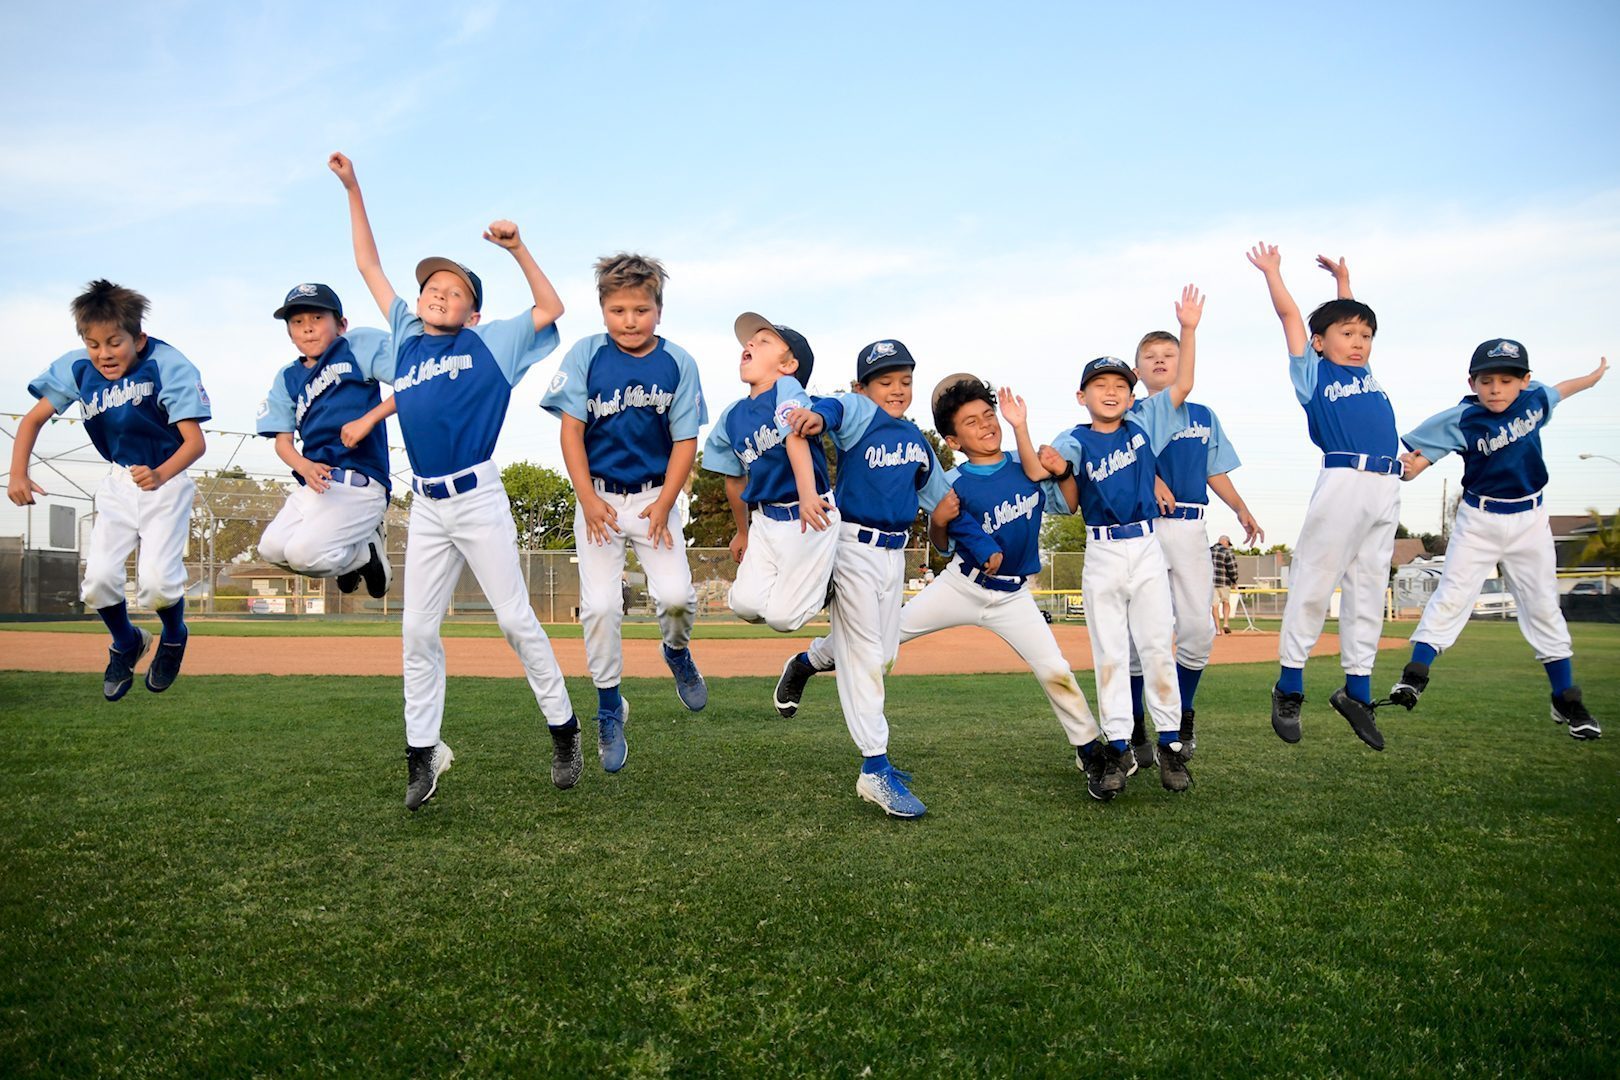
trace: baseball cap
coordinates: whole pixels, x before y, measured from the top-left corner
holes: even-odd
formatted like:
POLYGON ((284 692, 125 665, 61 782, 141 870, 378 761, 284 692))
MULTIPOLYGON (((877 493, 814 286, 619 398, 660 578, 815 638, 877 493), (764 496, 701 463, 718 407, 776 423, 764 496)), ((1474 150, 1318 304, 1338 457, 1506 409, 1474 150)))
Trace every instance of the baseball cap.
POLYGON ((905 344, 893 339, 885 339, 870 344, 861 350, 857 357, 856 381, 865 383, 878 374, 895 369, 915 369, 915 362, 905 344))
POLYGON ((756 312, 746 312, 737 317, 734 326, 736 336, 740 344, 746 345, 750 338, 761 329, 770 329, 782 338, 799 365, 796 375, 801 385, 807 385, 813 368, 814 356, 809 344, 803 335, 785 325, 771 322, 756 312))
POLYGON ((1116 357, 1105 356, 1091 360, 1084 367, 1080 387, 1083 390, 1087 383, 1097 376, 1105 374, 1118 374, 1125 378, 1127 386, 1134 389, 1138 379, 1132 367, 1123 360, 1116 357))
POLYGON ((1469 376, 1494 371, 1508 371, 1526 373, 1530 370, 1527 349, 1520 343, 1512 339, 1498 338, 1481 343, 1473 352, 1469 368, 1469 376))
POLYGON ((483 296, 481 281, 477 274, 464 265, 445 257, 430 257, 419 262, 416 268, 416 278, 420 290, 434 273, 442 270, 451 272, 462 279, 473 293, 473 310, 477 312, 481 311, 483 296))
POLYGON ((942 430, 945 425, 939 414, 939 405, 942 398, 952 387, 965 382, 986 385, 980 378, 970 373, 958 372, 947 376, 938 383, 933 390, 930 397, 930 404, 931 412, 934 417, 936 430, 942 430))
POLYGON ((286 295, 282 306, 273 313, 273 318, 283 320, 289 318, 291 313, 303 308, 327 310, 333 311, 340 320, 343 316, 341 302, 335 291, 325 284, 311 283, 303 283, 292 288, 286 295))

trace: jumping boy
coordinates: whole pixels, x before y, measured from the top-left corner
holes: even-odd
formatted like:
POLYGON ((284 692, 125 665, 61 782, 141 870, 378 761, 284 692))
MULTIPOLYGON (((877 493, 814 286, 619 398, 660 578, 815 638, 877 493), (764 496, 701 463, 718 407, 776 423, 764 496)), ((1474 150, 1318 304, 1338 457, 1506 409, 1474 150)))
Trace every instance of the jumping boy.
POLYGON ((839 512, 831 505, 824 450, 819 439, 807 440, 790 432, 788 415, 812 403, 802 384, 810 378, 815 356, 805 338, 795 330, 748 311, 736 319, 734 329, 742 350, 739 373, 750 395, 722 410, 704 447, 704 469, 725 475, 726 494, 738 529, 729 547, 739 566, 728 600, 733 611, 746 622, 763 622, 781 633, 796 630, 825 605, 838 537, 839 512))
POLYGON ((307 283, 292 288, 272 317, 285 322, 287 334, 300 356, 279 371, 258 411, 257 434, 274 438, 275 451, 299 482, 257 545, 261 559, 309 578, 335 578, 340 592, 354 593, 363 577, 370 596, 381 599, 391 585, 392 569, 386 554, 384 518, 391 489, 385 425, 373 425, 357 440, 353 425, 382 404, 377 371, 392 371, 392 342, 385 332, 363 328, 350 331, 338 295, 327 285, 307 283))
POLYGON ((811 438, 829 430, 839 451, 835 501, 841 515, 833 574, 834 596, 829 608, 830 632, 787 661, 775 694, 775 708, 786 718, 796 713, 807 680, 817 672, 835 668, 838 693, 847 727, 864 760, 856 784, 856 794, 897 818, 921 817, 927 808, 908 788, 909 775, 893 767, 887 755, 889 729, 885 713, 885 676, 898 654, 905 573, 905 548, 920 507, 930 513, 950 489, 930 444, 905 413, 912 403, 914 360, 904 344, 892 339, 872 343, 857 353, 855 393, 819 399, 810 409, 795 410, 788 418, 796 434, 811 438))
POLYGON ((1463 458, 1463 490, 1439 582, 1412 637, 1412 657, 1390 695, 1393 701, 1411 710, 1430 681, 1430 665, 1461 635, 1485 579, 1500 562, 1516 603, 1518 626, 1545 669, 1551 684, 1551 717, 1577 739, 1597 739, 1602 733, 1573 681, 1571 639, 1559 603, 1554 546, 1542 492, 1548 479, 1541 446, 1541 431, 1560 402, 1596 384, 1607 370, 1606 357, 1591 373, 1550 386, 1531 380, 1528 351, 1516 340, 1497 338, 1478 345, 1468 367, 1471 393, 1455 406, 1429 418, 1403 438, 1408 481, 1452 451, 1463 458))
POLYGON ((626 761, 628 703, 621 694, 623 586, 627 541, 643 567, 660 625, 663 655, 675 678, 677 695, 689 711, 700 711, 707 703, 707 687, 689 652, 696 597, 679 522, 672 531, 669 516, 695 461, 699 427, 708 420, 696 365, 687 351, 657 335, 667 274, 659 261, 625 252, 598 260, 594 270, 606 332, 585 338, 569 349, 540 406, 560 419, 562 453, 576 493, 575 538, 580 574, 581 618, 590 673, 598 692, 598 750, 604 770, 616 773, 626 761))
POLYGON ((1308 328, 1282 280, 1278 248, 1261 243, 1246 254, 1250 262, 1264 274, 1275 311, 1283 325, 1295 395, 1306 412, 1310 439, 1323 453, 1321 470, 1294 553, 1280 636, 1280 677, 1272 692, 1272 727, 1283 741, 1296 744, 1301 738, 1300 712, 1304 697, 1304 665, 1322 629, 1334 591, 1342 585, 1339 627, 1341 665, 1346 674, 1345 685, 1332 693, 1329 704, 1349 722, 1356 735, 1375 750, 1383 750, 1384 738, 1375 724, 1370 687, 1382 622, 1399 508, 1400 451, 1392 405, 1367 364, 1378 324, 1372 308, 1353 299, 1347 263, 1318 256, 1318 263, 1336 277, 1338 296, 1313 310, 1308 328))
POLYGON ((528 369, 556 348, 562 303, 510 221, 494 221, 482 235, 510 252, 527 280, 534 303, 526 313, 507 320, 481 323, 482 285, 477 275, 452 259, 428 258, 417 264, 416 277, 421 291, 414 314, 391 286, 383 270, 351 161, 339 152, 328 160, 347 192, 356 265, 392 329, 393 357, 379 366, 378 376, 392 382, 395 395, 366 416, 372 422, 389 409, 396 409, 413 473, 413 502, 407 539, 403 628, 405 716, 408 775, 405 806, 413 812, 435 795, 438 776, 454 761, 450 748, 440 740, 445 688, 445 655, 438 629, 464 567, 473 569, 506 639, 519 656, 553 740, 552 781, 559 789, 574 786, 582 769, 578 728, 555 656, 529 602, 519 562, 515 527, 497 466, 491 459, 513 387, 528 369))
POLYGON ((150 303, 141 293, 98 279, 72 302, 71 310, 84 347, 60 357, 27 386, 38 402, 20 422, 13 449, 8 494, 14 505, 32 505, 36 494, 48 494, 29 477, 29 460, 43 424, 79 402, 86 430, 97 452, 115 467, 99 485, 80 598, 102 618, 112 637, 103 689, 106 701, 119 701, 132 686, 135 667, 152 645, 151 633, 132 624, 125 601, 126 559, 139 545, 137 602, 157 612, 162 624, 158 648, 144 677, 148 691, 163 692, 180 673, 189 634, 183 616, 187 573, 183 562, 195 485, 185 470, 205 453, 205 440, 200 424, 211 418, 209 401, 195 366, 173 347, 144 333, 142 324, 150 303))
POLYGON ((1130 748, 1133 727, 1129 668, 1131 643, 1135 643, 1144 675, 1145 706, 1155 725, 1161 784, 1170 791, 1185 791, 1191 782, 1181 728, 1183 717, 1171 639, 1174 620, 1167 566, 1157 533, 1159 513, 1154 493, 1157 456, 1189 421, 1184 402, 1194 383, 1196 329, 1204 298, 1189 284, 1175 307, 1182 337, 1175 381, 1138 404, 1132 396, 1136 378, 1131 366, 1113 356, 1095 359, 1084 365, 1077 400, 1090 412, 1090 422, 1077 425, 1041 449, 1040 464, 1058 479, 1074 481, 1052 497, 1051 508, 1062 513, 1082 512, 1087 528, 1086 560, 1082 570, 1083 604, 1091 642, 1105 742, 1079 746, 1077 762, 1105 798, 1120 793, 1138 765, 1130 748))

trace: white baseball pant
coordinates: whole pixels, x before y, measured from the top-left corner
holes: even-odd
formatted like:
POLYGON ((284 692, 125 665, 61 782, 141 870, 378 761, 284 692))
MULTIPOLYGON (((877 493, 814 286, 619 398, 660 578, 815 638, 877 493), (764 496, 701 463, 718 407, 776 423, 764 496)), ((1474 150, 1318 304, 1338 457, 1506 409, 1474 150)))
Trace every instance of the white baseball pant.
POLYGON ((1278 648, 1282 666, 1302 668, 1320 635, 1335 588, 1341 588, 1339 627, 1341 668, 1349 675, 1372 674, 1383 620, 1400 500, 1399 477, 1350 469, 1322 469, 1293 556, 1278 648))
POLYGON ((1121 539, 1088 539, 1082 571, 1082 599, 1093 656, 1101 725, 1109 740, 1129 740, 1134 729, 1129 674, 1131 645, 1135 642, 1144 674, 1144 709, 1156 731, 1180 731, 1181 705, 1172 641, 1173 615, 1170 585, 1163 551, 1154 532, 1144 536, 1121 539))
POLYGON ((195 487, 189 474, 181 473, 151 492, 138 488, 125 467, 116 467, 99 484, 95 498, 95 521, 90 535, 80 596, 86 605, 95 610, 125 602, 127 556, 138 546, 136 604, 154 611, 169 607, 184 598, 187 576, 184 560, 195 487))
POLYGON ((813 666, 822 671, 836 664, 835 678, 841 706, 850 735, 864 758, 887 752, 889 729, 885 712, 885 678, 898 653, 902 607, 904 601, 905 549, 884 549, 855 539, 861 531, 874 532, 864 526, 842 522, 833 573, 834 597, 829 609, 830 633, 814 641, 807 652, 813 666))
POLYGON ((259 541, 258 549, 261 559, 300 575, 313 578, 330 578, 361 569, 369 562, 370 544, 387 508, 387 497, 382 485, 373 480, 361 488, 348 483, 332 484, 322 494, 300 485, 290 495, 259 541))
POLYGON ((647 577, 648 589, 655 606, 664 644, 674 650, 688 648, 695 613, 696 598, 679 519, 672 507, 668 521, 676 546, 653 546, 649 537, 649 520, 638 515, 661 495, 661 486, 637 493, 620 495, 605 490, 598 483, 595 493, 614 509, 620 531, 607 530, 608 540, 595 543, 588 538, 583 511, 576 507, 574 528, 580 579, 581 620, 589 668, 594 684, 601 689, 618 685, 622 678, 623 656, 621 636, 623 616, 622 586, 627 544, 632 546, 647 577))
POLYGON ((1484 581, 1499 562, 1516 605, 1518 627, 1542 664, 1572 656, 1572 641, 1560 607, 1556 573, 1556 557, 1545 505, 1514 514, 1495 514, 1459 502, 1440 580, 1411 638, 1443 651, 1455 643, 1469 618, 1484 581))
POLYGON ((530 604, 520 565, 515 527, 497 466, 487 461, 468 472, 478 477, 477 488, 437 500, 418 495, 412 500, 404 574, 403 650, 406 736, 409 747, 431 747, 439 741, 445 693, 445 654, 438 630, 464 567, 471 568, 492 608, 506 640, 520 658, 530 687, 549 725, 563 725, 574 715, 554 652, 530 604))
POLYGON ((1027 587, 1011 592, 994 591, 976 584, 961 573, 959 556, 926 587, 901 608, 900 637, 901 644, 927 634, 958 626, 980 626, 996 634, 1016 652, 1036 676, 1072 746, 1083 746, 1097 739, 1098 726, 1069 665, 1027 587))
MULTIPOLYGON (((1174 623, 1175 663, 1191 670, 1201 670, 1207 666, 1215 638, 1213 564, 1204 519, 1159 518, 1155 529, 1168 569, 1174 623)), ((1130 675, 1142 676, 1143 670, 1133 637, 1130 649, 1130 675)))
POLYGON ((825 605, 837 549, 841 520, 836 508, 829 513, 830 525, 822 531, 802 527, 801 520, 776 521, 755 508, 751 516, 747 548, 727 599, 734 613, 747 622, 764 622, 779 633, 798 630, 825 605))

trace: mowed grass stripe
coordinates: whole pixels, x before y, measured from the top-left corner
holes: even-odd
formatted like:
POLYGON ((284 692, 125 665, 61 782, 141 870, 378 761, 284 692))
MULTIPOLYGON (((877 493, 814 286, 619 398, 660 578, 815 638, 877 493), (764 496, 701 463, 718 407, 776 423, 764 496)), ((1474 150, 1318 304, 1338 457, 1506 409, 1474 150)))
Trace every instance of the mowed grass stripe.
MULTIPOLYGON (((829 679, 813 681, 798 719, 775 719, 766 679, 714 680, 710 710, 688 717, 665 681, 629 681, 631 762, 611 779, 590 758, 579 788, 559 794, 547 782, 549 743, 521 680, 451 679, 445 735, 458 754, 436 800, 416 816, 404 812, 399 681, 355 678, 186 678, 169 693, 102 704, 93 676, 0 674, 10 825, 0 837, 0 1073, 356 1072, 853 1075, 1162 1074, 1615 1074, 1620 885, 1620 630, 1576 626, 1578 674, 1611 739, 1579 745, 1549 721, 1543 676, 1512 624, 1475 626, 1440 662, 1418 713, 1383 714, 1390 750, 1371 753, 1325 705, 1336 664, 1311 663, 1303 743, 1287 748, 1271 735, 1264 711, 1270 666, 1213 668, 1201 689, 1194 791, 1173 797, 1147 772, 1113 805, 1092 803, 1035 681, 1012 675, 892 680, 893 754, 931 810, 920 822, 889 822, 853 795, 856 764, 829 679)), ((1376 685, 1386 689, 1402 658, 1385 653, 1376 685)), ((593 700, 588 684, 570 682, 576 705, 593 700)))

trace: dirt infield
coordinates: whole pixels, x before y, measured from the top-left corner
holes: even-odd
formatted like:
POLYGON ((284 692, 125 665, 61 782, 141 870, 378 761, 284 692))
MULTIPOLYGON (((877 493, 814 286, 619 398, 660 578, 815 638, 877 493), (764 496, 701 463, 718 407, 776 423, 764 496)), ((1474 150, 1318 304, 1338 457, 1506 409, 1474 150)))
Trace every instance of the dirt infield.
MULTIPOLYGON (((401 640, 390 637, 220 637, 195 635, 189 646, 184 669, 189 674, 266 675, 340 674, 401 676, 401 640)), ((1011 649, 989 632, 971 627, 941 632, 902 647, 895 674, 966 674, 1018 672, 1028 670, 1011 649)), ((18 631, 0 634, 0 669, 99 673, 107 663, 106 639, 100 635, 18 631)), ((809 636, 785 636, 775 639, 696 640, 693 649, 702 671, 710 677, 779 675, 785 656, 808 645, 809 636)), ((522 677, 521 666, 503 639, 452 638, 443 640, 450 675, 522 677)), ((1277 633, 1250 632, 1216 637, 1211 664, 1276 661, 1277 633)), ((667 675, 657 640, 625 640, 624 674, 629 678, 667 675)), ((1078 626, 1056 625, 1052 628, 1064 653, 1077 670, 1091 670, 1091 648, 1086 629, 1078 626)), ((587 676, 583 639, 553 639, 552 643, 566 676, 587 676)), ((1312 655, 1336 654, 1338 637, 1324 634, 1312 655)), ((1405 639, 1383 638, 1380 648, 1403 647, 1405 639)))

